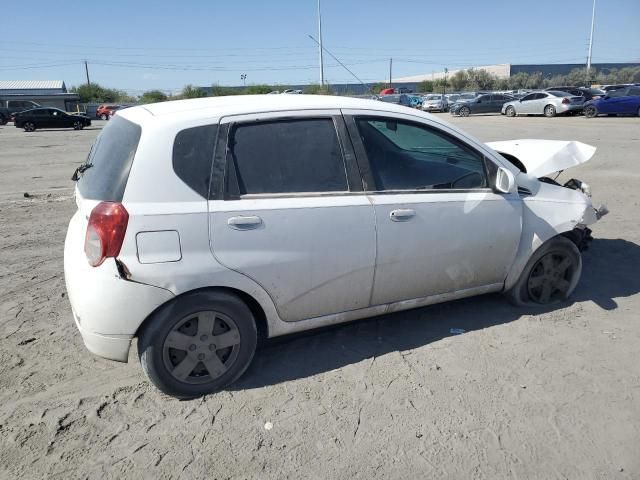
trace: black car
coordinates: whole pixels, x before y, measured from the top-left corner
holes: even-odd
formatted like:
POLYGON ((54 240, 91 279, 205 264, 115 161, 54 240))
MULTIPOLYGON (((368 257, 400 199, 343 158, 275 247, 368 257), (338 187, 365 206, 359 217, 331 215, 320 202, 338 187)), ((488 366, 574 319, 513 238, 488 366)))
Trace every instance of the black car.
POLYGON ((458 101, 449 107, 451 115, 469 116, 470 114, 485 113, 500 113, 504 103, 514 100, 514 97, 504 94, 499 94, 485 94, 479 95, 472 100, 464 101, 458 101))
POLYGON ((569 93, 574 96, 581 96, 585 98, 585 102, 589 100, 600 98, 600 97, 606 95, 603 91, 598 89, 582 87, 570 86, 561 86, 557 87, 550 87, 545 89, 545 91, 560 91, 569 93))
POLYGON ((80 130, 87 126, 91 126, 91 120, 86 116, 78 114, 69 114, 57 108, 36 108, 14 114, 14 125, 18 128, 24 128, 25 131, 31 132, 39 128, 72 128, 76 130, 80 130))

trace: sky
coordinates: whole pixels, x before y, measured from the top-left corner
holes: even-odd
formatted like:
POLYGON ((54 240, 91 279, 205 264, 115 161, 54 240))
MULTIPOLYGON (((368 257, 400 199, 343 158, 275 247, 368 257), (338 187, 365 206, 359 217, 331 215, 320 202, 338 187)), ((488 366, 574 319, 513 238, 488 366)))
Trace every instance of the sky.
MULTIPOLYGON (((319 83, 318 47, 307 35, 317 36, 317 0, 225 1, 183 0, 179 2, 164 0, 56 1, 32 0, 28 3, 2 0, 3 33, 0 42, 0 80, 64 80, 68 87, 86 82, 84 60, 88 62, 90 81, 136 94, 152 89, 174 92, 186 85, 242 85, 241 75, 246 74, 246 84, 296 84, 319 83)), ((374 0, 321 0, 324 46, 364 82, 384 81, 389 76, 389 58, 393 58, 393 77, 399 77, 501 63, 586 63, 591 22, 592 0, 489 0, 464 2, 417 0, 394 2, 374 0)), ((592 62, 640 62, 640 0, 597 0, 592 62)), ((357 81, 325 53, 325 80, 332 84, 357 81)))

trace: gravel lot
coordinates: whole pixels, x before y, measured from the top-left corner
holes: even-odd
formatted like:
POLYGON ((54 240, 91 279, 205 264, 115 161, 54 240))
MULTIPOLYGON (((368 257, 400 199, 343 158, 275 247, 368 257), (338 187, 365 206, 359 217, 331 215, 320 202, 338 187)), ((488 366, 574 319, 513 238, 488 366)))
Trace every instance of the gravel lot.
POLYGON ((76 165, 83 161, 102 123, 83 131, 37 131, 29 134, 8 125, 0 130, 0 478, 251 478, 640 479, 640 214, 640 118, 509 118, 497 116, 458 118, 440 115, 485 141, 522 138, 579 140, 599 147, 592 161, 567 173, 591 184, 595 201, 605 202, 612 212, 593 228, 596 239, 585 255, 583 278, 571 303, 544 311, 528 311, 512 307, 500 295, 489 295, 366 320, 268 343, 257 355, 251 369, 232 390, 193 401, 179 401, 162 396, 146 382, 133 351, 128 365, 95 358, 84 347, 74 325, 64 287, 62 252, 67 223, 75 208, 69 177, 76 165), (466 329, 463 335, 450 335, 450 328, 466 329))

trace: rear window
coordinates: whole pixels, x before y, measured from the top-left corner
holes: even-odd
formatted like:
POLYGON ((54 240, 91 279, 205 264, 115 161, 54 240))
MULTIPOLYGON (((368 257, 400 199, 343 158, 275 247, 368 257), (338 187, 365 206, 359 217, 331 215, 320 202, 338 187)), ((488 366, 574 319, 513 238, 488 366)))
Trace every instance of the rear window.
POLYGON ((121 117, 116 116, 109 122, 98 137, 89 154, 87 163, 93 166, 86 170, 78 181, 78 188, 80 193, 84 198, 97 200, 121 202, 133 160, 141 135, 141 127, 121 117))
POLYGON ((176 135, 173 150, 173 168, 178 177, 200 196, 207 198, 208 194, 211 168, 217 132, 217 125, 207 125, 187 129, 180 132, 176 135))

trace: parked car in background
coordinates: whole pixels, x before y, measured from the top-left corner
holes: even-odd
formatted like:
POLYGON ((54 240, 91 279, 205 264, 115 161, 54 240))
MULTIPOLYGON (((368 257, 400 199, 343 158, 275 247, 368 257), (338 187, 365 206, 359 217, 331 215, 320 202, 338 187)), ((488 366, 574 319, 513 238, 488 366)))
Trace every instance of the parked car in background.
POLYGON ((593 88, 582 87, 568 86, 561 86, 557 87, 550 87, 545 89, 545 91, 560 91, 569 93, 574 96, 580 96, 584 97, 586 101, 596 98, 598 98, 605 95, 605 92, 601 90, 593 88))
POLYGON ((445 96, 447 100, 448 105, 450 106, 452 105, 460 98, 460 94, 447 94, 445 96))
POLYGON ((591 118, 601 114, 614 115, 635 115, 640 116, 640 86, 632 86, 621 89, 609 91, 606 96, 585 103, 584 108, 584 113, 586 117, 591 118))
POLYGON ((109 111, 109 118, 111 118, 116 115, 117 112, 127 108, 129 108, 132 106, 130 105, 119 105, 109 111))
POLYGON ((424 101, 424 97, 420 95, 409 94, 408 96, 410 101, 410 106, 413 108, 421 108, 422 105, 424 101))
POLYGON ((411 100, 408 94, 392 94, 390 95, 385 95, 378 97, 378 100, 384 102, 388 103, 392 103, 402 105, 407 107, 411 107, 411 100))
POLYGON ((0 125, 6 125, 9 121, 13 121, 14 114, 25 110, 41 107, 38 103, 32 101, 26 100, 21 100, 11 99, 9 100, 0 100, 0 125))
POLYGON ((381 90, 379 95, 390 95, 396 93, 397 93, 394 88, 385 88, 381 90))
POLYGON ((501 113, 509 117, 526 114, 531 115, 543 115, 550 117, 565 113, 578 113, 582 111, 584 104, 584 97, 580 96, 573 96, 567 92, 557 91, 539 91, 531 93, 520 99, 505 103, 501 109, 501 113))
POLYGON ((15 127, 22 128, 28 132, 32 132, 37 129, 48 128, 72 128, 76 130, 81 130, 85 127, 91 125, 91 121, 89 117, 78 114, 69 114, 60 109, 52 108, 45 108, 41 107, 20 112, 15 114, 14 119, 15 127))
POLYGON ((298 89, 287 89, 283 91, 282 90, 282 94, 302 94, 303 92, 302 90, 298 89))
POLYGON ((109 120, 110 116, 111 116, 111 112, 119 107, 119 105, 113 104, 103 104, 98 107, 96 111, 96 118, 98 118, 102 120, 109 120))
POLYGON ((466 117, 472 114, 495 113, 501 113, 502 107, 504 103, 514 100, 514 97, 504 94, 499 94, 487 94, 479 95, 473 99, 468 101, 458 102, 449 107, 451 114, 466 117))
POLYGON ((621 89, 626 88, 630 86, 635 86, 632 84, 614 84, 610 85, 604 85, 599 88, 605 92, 608 92, 621 89))
POLYGON ((432 111, 442 112, 446 112, 448 109, 448 102, 446 96, 441 94, 430 94, 425 96, 421 107, 423 111, 434 112, 432 111))

